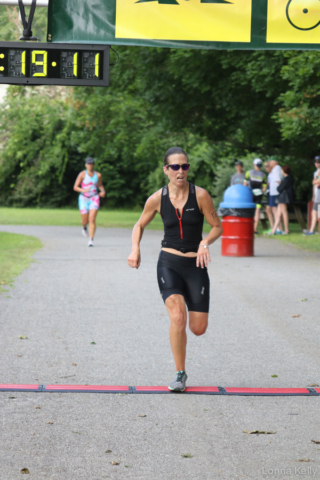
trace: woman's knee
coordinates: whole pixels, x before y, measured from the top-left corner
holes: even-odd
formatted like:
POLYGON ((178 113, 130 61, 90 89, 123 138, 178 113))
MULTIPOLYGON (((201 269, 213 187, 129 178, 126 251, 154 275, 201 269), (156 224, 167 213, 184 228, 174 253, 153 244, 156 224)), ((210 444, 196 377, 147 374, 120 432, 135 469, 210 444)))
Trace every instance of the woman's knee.
POLYGON ((192 333, 197 336, 201 336, 201 335, 205 334, 205 333, 207 329, 207 323, 199 325, 200 324, 194 325, 190 325, 189 327, 192 333))
POLYGON ((170 315, 171 323, 176 327, 183 330, 184 329, 186 328, 187 319, 186 314, 183 310, 179 309, 174 309, 171 313, 170 315))
POLYGON ((180 302, 176 302, 171 299, 169 297, 166 302, 166 307, 167 307, 171 322, 171 324, 178 328, 185 329, 186 327, 187 319, 187 315, 186 310, 184 305, 180 305, 180 302))
POLYGON ((189 328, 194 335, 199 336, 203 335, 206 332, 208 324, 208 314, 204 313, 193 312, 189 314, 189 328))

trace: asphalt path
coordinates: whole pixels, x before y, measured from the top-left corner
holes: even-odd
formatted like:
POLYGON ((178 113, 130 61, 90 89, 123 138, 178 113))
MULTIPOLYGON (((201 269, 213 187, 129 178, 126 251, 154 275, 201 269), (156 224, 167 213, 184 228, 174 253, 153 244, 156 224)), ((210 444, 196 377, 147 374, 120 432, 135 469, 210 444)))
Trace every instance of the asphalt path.
MULTIPOLYGON (((125 395, 117 394, 0 392, 1 418, 0 480, 21 479, 21 469, 28 468, 30 479, 158 479, 275 479, 320 478, 320 445, 311 441, 320 442, 319 413, 320 397, 271 397, 184 395, 125 395), (247 434, 242 430, 275 432, 271 434, 247 434)), ((166 385, 173 380, 175 370, 168 338, 169 321, 159 293, 156 278, 156 266, 162 232, 145 231, 142 243, 142 263, 139 271, 128 268, 126 260, 131 248, 129 229, 98 229, 94 248, 89 248, 78 227, 58 227, 2 226, 0 230, 39 237, 45 246, 34 255, 35 262, 16 279, 13 288, 0 295, 0 384, 134 385, 166 385), (20 334, 29 338, 24 340, 19 339, 20 334)), ((208 332, 200 338, 188 333, 187 372, 190 386, 255 387, 303 387, 320 384, 320 354, 319 287, 320 255, 295 249, 271 239, 257 238, 254 258, 222 257, 220 240, 210 248, 211 305, 208 332)))

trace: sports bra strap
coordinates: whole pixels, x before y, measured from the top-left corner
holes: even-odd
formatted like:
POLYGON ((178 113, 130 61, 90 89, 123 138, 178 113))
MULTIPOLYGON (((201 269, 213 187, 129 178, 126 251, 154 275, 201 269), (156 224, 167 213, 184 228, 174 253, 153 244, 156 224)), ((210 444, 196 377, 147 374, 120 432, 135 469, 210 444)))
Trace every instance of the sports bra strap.
MULTIPOLYGON (((189 193, 194 194, 195 194, 195 185, 191 183, 189 183, 190 187, 189 188, 189 193)), ((165 185, 162 190, 162 196, 164 196, 168 194, 168 185, 165 185)))

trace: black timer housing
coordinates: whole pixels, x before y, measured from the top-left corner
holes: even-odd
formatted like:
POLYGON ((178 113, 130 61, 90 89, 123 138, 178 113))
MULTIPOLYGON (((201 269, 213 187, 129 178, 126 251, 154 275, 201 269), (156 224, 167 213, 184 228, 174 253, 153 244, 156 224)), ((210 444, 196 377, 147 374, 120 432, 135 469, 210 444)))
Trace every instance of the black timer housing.
POLYGON ((5 84, 28 85, 59 85, 82 86, 109 86, 109 68, 110 46, 97 45, 54 44, 31 42, 33 43, 11 42, 0 42, 0 83, 5 84))

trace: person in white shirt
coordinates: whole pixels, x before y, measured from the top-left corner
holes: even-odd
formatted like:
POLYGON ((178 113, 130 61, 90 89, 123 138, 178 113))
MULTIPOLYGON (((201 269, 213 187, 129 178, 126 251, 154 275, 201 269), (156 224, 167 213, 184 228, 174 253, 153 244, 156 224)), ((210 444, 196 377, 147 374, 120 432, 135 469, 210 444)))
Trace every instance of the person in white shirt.
MULTIPOLYGON (((278 201, 279 193, 277 189, 282 179, 281 167, 276 160, 271 160, 269 163, 271 170, 270 174, 268 175, 269 185, 269 204, 274 218, 274 222, 276 220, 278 201)), ((281 226, 280 224, 280 229, 275 231, 277 233, 282 233, 281 226)))
POLYGON ((274 224, 274 219, 273 217, 271 208, 269 204, 270 190, 270 179, 271 171, 270 162, 268 161, 267 160, 264 164, 264 169, 267 173, 267 189, 265 193, 267 195, 267 199, 266 212, 269 222, 271 230, 272 229, 274 224))

